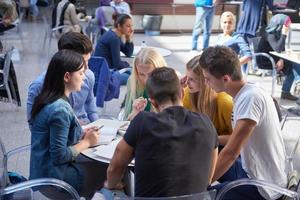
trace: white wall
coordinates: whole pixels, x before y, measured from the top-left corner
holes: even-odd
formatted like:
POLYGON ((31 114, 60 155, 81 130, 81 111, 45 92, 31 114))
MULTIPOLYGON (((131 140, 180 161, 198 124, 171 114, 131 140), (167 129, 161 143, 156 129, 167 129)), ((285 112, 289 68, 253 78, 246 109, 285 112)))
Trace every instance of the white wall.
POLYGON ((174 4, 193 4, 194 2, 194 0, 174 0, 174 4))
MULTIPOLYGON (((195 20, 195 16, 193 15, 163 15, 161 30, 192 30, 194 25, 195 20)), ((134 22, 134 29, 138 30, 142 30, 143 29, 141 25, 142 23, 142 15, 135 15, 133 16, 134 22)), ((213 21, 213 25, 212 29, 219 29, 219 24, 220 16, 216 15, 215 14, 213 21)))

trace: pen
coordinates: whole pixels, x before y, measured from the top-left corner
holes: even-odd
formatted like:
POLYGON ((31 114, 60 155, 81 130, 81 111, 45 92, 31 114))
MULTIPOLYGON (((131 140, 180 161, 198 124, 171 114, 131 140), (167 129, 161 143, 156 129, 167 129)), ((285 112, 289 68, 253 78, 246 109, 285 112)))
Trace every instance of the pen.
POLYGON ((94 130, 97 131, 104 127, 104 125, 100 125, 102 126, 94 127, 94 130))

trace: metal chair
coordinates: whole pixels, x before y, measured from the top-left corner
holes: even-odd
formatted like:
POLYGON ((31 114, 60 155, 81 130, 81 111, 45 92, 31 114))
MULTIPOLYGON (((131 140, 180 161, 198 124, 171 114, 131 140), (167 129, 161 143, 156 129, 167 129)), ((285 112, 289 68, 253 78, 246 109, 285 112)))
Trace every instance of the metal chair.
POLYGON ((11 63, 11 59, 13 51, 13 48, 12 48, 5 54, 5 58, 3 68, 4 69, 0 70, 0 78, 2 75, 2 82, 0 82, 0 90, 5 90, 7 94, 9 104, 10 103, 12 103, 12 96, 11 91, 9 85, 9 74, 11 63))
MULTIPOLYGON (((0 199, 34 199, 33 192, 37 189, 42 188, 40 187, 50 186, 54 188, 58 191, 63 191, 67 193, 70 197, 70 199, 80 200, 81 199, 76 190, 70 185, 63 181, 52 178, 45 178, 37 179, 26 181, 20 183, 14 184, 11 183, 8 176, 7 163, 8 159, 12 156, 20 153, 26 151, 30 150, 31 146, 32 145, 28 145, 17 148, 8 152, 7 153, 0 137, 0 199)), ((38 200, 42 197, 37 197, 38 200)))
POLYGON ((192 194, 179 196, 165 197, 115 197, 115 200, 174 200, 172 199, 177 200, 214 200, 216 196, 216 190, 213 190, 209 191, 204 191, 206 192, 192 194))
POLYGON ((266 181, 250 179, 240 179, 229 183, 222 188, 218 193, 216 199, 217 200, 222 200, 228 191, 239 186, 248 185, 252 185, 273 191, 277 192, 290 198, 291 199, 299 199, 299 194, 298 196, 297 192, 284 188, 281 187, 271 183, 266 182, 266 181))
MULTIPOLYGON (((262 38, 260 37, 254 37, 256 38, 251 38, 250 43, 250 48, 252 55, 252 63, 254 67, 260 69, 264 71, 264 72, 272 70, 272 85, 271 94, 273 98, 275 94, 276 79, 277 77, 277 72, 275 62, 273 58, 267 53, 263 52, 258 52, 258 49, 259 43, 262 38), (268 59, 271 64, 270 66, 261 66, 257 59, 262 57, 268 59)), ((246 74, 247 75, 249 71, 249 69, 248 67, 246 74)), ((265 75, 265 73, 263 73, 262 77, 266 76, 265 75)))
POLYGON ((63 25, 52 28, 50 23, 48 21, 46 17, 47 16, 43 16, 43 20, 45 27, 46 25, 45 32, 43 43, 43 50, 44 50, 46 45, 47 39, 48 38, 49 38, 48 45, 48 52, 50 51, 51 43, 54 36, 55 38, 54 34, 58 31, 63 30, 65 28, 70 27, 67 25, 63 25))

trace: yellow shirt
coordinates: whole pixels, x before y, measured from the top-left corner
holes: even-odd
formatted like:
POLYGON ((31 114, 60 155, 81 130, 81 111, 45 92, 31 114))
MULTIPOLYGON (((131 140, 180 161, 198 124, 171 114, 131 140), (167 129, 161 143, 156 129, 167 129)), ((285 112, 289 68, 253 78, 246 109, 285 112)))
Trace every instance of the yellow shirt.
MULTIPOLYGON (((232 133, 231 116, 233 105, 232 97, 226 93, 222 92, 217 94, 217 105, 216 112, 214 116, 212 121, 217 131, 218 135, 229 135, 232 133)), ((184 90, 183 105, 185 108, 192 111, 192 107, 190 99, 190 93, 188 92, 188 88, 185 88, 184 90)))

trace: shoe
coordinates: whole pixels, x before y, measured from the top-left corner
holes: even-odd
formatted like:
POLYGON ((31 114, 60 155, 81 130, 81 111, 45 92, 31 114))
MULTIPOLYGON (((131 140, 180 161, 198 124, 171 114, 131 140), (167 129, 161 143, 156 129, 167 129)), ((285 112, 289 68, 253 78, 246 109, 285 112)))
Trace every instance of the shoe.
POLYGON ((296 102, 296 104, 300 105, 300 98, 298 98, 296 102))
POLYGON ((281 99, 286 99, 294 101, 296 101, 298 98, 290 93, 291 92, 282 92, 281 95, 281 99))

